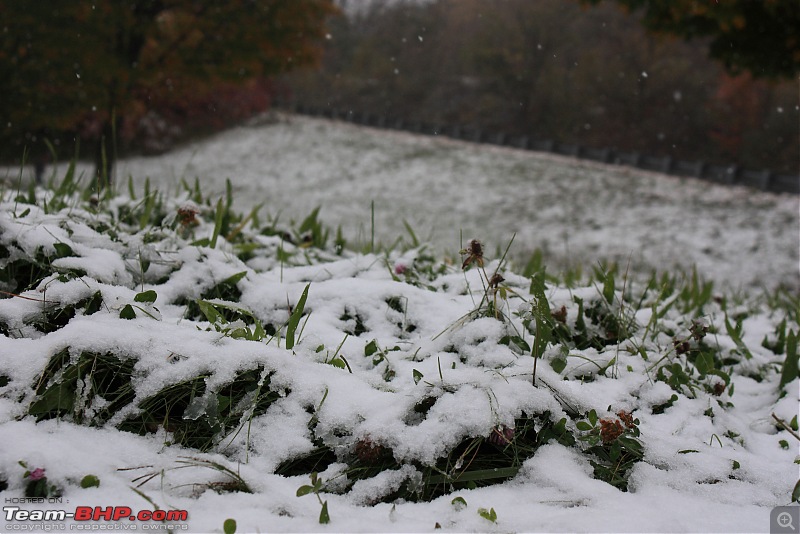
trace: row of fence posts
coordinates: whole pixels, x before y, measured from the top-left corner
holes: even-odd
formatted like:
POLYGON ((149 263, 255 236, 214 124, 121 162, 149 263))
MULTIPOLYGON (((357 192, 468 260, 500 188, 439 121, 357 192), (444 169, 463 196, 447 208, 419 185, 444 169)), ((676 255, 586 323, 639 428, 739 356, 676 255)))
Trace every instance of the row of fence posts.
POLYGON ((739 185, 776 193, 800 194, 800 175, 781 174, 766 170, 755 171, 742 168, 737 165, 713 165, 702 161, 692 162, 667 157, 651 156, 635 152, 627 152, 609 148, 596 148, 533 138, 529 136, 507 135, 501 132, 491 132, 472 126, 435 124, 422 121, 393 118, 365 112, 343 111, 328 107, 310 106, 295 102, 276 102, 274 107, 298 114, 340 120, 377 128, 405 131, 422 135, 441 136, 472 142, 510 147, 527 150, 551 153, 610 164, 622 165, 667 174, 692 177, 726 185, 739 185))

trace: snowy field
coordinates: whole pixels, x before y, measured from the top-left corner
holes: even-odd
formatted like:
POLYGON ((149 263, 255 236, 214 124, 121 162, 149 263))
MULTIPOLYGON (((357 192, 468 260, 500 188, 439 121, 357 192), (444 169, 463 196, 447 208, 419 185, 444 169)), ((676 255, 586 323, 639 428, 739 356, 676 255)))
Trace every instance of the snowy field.
POLYGON ((119 507, 119 511, 186 511, 188 518, 170 524, 178 531, 222 532, 226 519, 235 519, 238 532, 767 532, 773 507, 791 504, 798 479, 797 407, 797 309, 784 302, 683 286, 677 279, 649 288, 622 275, 571 285, 550 277, 544 284, 518 275, 498 255, 515 231, 517 255, 541 247, 563 267, 615 258, 639 272, 692 267, 723 285, 752 289, 797 285, 797 199, 504 149, 376 131, 326 121, 280 116, 280 120, 234 130, 162 157, 126 160, 120 172, 173 191, 167 197, 116 196, 96 202, 80 200, 68 187, 19 197, 8 187, 0 193, 0 290, 7 292, 0 302, 0 478, 4 530, 90 527, 119 530, 165 528, 166 523, 135 521, 99 522, 26 520, 8 511, 119 507), (357 250, 370 240, 370 202, 375 204, 376 239, 386 244, 406 233, 403 220, 453 258, 447 263, 424 247, 397 246, 386 252, 341 251, 312 220, 297 226, 319 204, 323 223, 341 226, 357 250), (217 202, 227 177, 234 183, 234 213, 217 202), (197 176, 205 198, 191 198, 176 182, 197 176), (245 218, 250 207, 261 203, 281 220, 245 218), (458 256, 471 237, 483 239, 487 249, 458 256), (46 497, 44 503, 19 503, 24 494, 46 497))
POLYGON ((371 228, 371 205, 374 201, 376 238, 387 244, 406 233, 403 221, 407 221, 421 239, 427 238, 440 249, 456 256, 463 239, 480 238, 491 251, 503 249, 516 232, 512 254, 523 265, 532 250, 542 248, 551 270, 580 265, 589 269, 601 259, 617 261, 621 268, 648 274, 652 270, 691 269, 694 264, 702 276, 733 288, 773 288, 782 284, 799 289, 800 207, 797 196, 778 196, 742 188, 731 188, 700 181, 516 150, 384 131, 316 119, 281 115, 279 121, 236 129, 160 157, 130 159, 120 166, 120 177, 132 176, 139 184, 147 176, 160 187, 199 178, 205 189, 223 192, 226 178, 232 180, 239 209, 262 203, 266 212, 301 221, 315 206, 322 206, 321 219, 334 228, 341 225, 347 237, 369 241, 371 228))

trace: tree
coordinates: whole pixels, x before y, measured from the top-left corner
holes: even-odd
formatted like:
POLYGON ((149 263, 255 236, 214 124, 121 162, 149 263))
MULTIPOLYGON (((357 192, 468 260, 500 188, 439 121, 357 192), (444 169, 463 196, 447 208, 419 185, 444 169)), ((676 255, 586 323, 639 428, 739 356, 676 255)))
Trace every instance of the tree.
POLYGON ((0 112, 7 124, 1 124, 3 137, 27 140, 67 132, 94 141, 97 177, 108 184, 116 155, 114 143, 123 121, 131 120, 165 95, 189 95, 205 92, 221 82, 245 82, 254 78, 271 76, 317 61, 326 18, 337 10, 331 0, 144 0, 123 2, 116 0, 74 1, 0 0, 0 112))
MULTIPOLYGON (((673 158, 686 161, 703 161, 796 173, 798 156, 797 82, 759 79, 743 72, 725 91, 720 87, 729 83, 722 64, 707 57, 710 38, 687 40, 673 34, 649 32, 642 24, 642 12, 630 17, 615 1, 582 10, 580 1, 546 0, 439 0, 428 2, 396 1, 371 4, 333 22, 322 70, 312 73, 303 72, 282 78, 300 103, 443 125, 458 125, 529 138, 673 158), (747 105, 745 114, 738 112, 739 105, 747 105)), ((697 4, 717 5, 714 0, 696 0, 697 4)))
MULTIPOLYGON (((748 71, 756 78, 789 79, 800 73, 800 2, 792 0, 615 0, 630 11, 643 10, 643 24, 650 30, 672 34, 687 39, 701 37, 710 38, 709 53, 711 57, 722 62, 731 75, 748 71)), ((597 4, 602 0, 580 0, 586 3, 597 4)))
MULTIPOLYGON (((568 29, 574 25, 579 11, 575 4, 556 0, 532 2, 528 0, 477 0, 473 13, 477 14, 474 41, 468 49, 472 69, 480 80, 484 91, 494 103, 492 112, 499 120, 508 124, 507 130, 516 134, 533 134, 546 129, 553 130, 563 123, 563 112, 575 105, 558 106, 561 96, 570 89, 564 78, 570 74, 576 59, 576 36, 568 29)), ((488 127, 503 129, 502 123, 488 127)))

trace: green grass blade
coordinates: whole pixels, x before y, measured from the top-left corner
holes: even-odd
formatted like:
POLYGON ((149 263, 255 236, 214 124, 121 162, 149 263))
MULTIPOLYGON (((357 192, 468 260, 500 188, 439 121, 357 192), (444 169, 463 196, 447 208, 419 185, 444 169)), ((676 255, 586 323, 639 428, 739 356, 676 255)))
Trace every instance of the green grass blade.
POLYGON ((413 248, 418 247, 420 243, 418 238, 410 224, 405 220, 403 220, 403 224, 411 239, 411 243, 413 248))
POLYGON ((215 224, 211 240, 210 239, 209 246, 211 248, 216 248, 217 240, 220 234, 223 222, 225 211, 222 200, 220 199, 217 204, 216 208, 215 219, 215 224))
POLYGON ((303 291, 303 292, 288 321, 286 339, 286 348, 290 350, 295 346, 295 334, 301 318, 303 314, 304 308, 307 298, 310 284, 307 284, 303 291))
POLYGON ((783 366, 779 386, 782 389, 788 384, 798 377, 798 335, 794 331, 790 331, 786 338, 786 357, 783 366))

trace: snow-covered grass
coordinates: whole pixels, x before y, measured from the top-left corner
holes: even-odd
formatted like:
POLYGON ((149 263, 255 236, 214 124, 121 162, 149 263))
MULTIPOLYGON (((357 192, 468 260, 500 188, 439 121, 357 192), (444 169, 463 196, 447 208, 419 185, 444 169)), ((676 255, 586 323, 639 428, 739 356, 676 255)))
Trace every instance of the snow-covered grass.
MULTIPOLYGON (((74 183, 68 174, 57 190, 3 191, 0 215, 0 323, 0 482, 2 499, 61 495, 67 504, 44 504, 44 508, 128 506, 133 510, 187 510, 188 520, 177 524, 195 532, 222 532, 226 519, 235 519, 238 532, 352 532, 705 531, 759 531, 768 529, 771 508, 796 500, 797 363, 798 297, 789 291, 720 293, 698 278, 675 273, 640 279, 600 268, 581 278, 550 275, 542 264, 530 264, 524 276, 510 268, 505 255, 520 239, 483 237, 481 225, 468 233, 485 239, 462 242, 462 255, 453 263, 409 235, 391 247, 372 251, 369 238, 348 246, 346 232, 329 231, 313 211, 295 226, 248 208, 237 213, 235 185, 219 201, 191 184, 168 195, 149 190, 91 196, 74 183)), ((299 121, 306 128, 334 128, 323 123, 299 121)))

